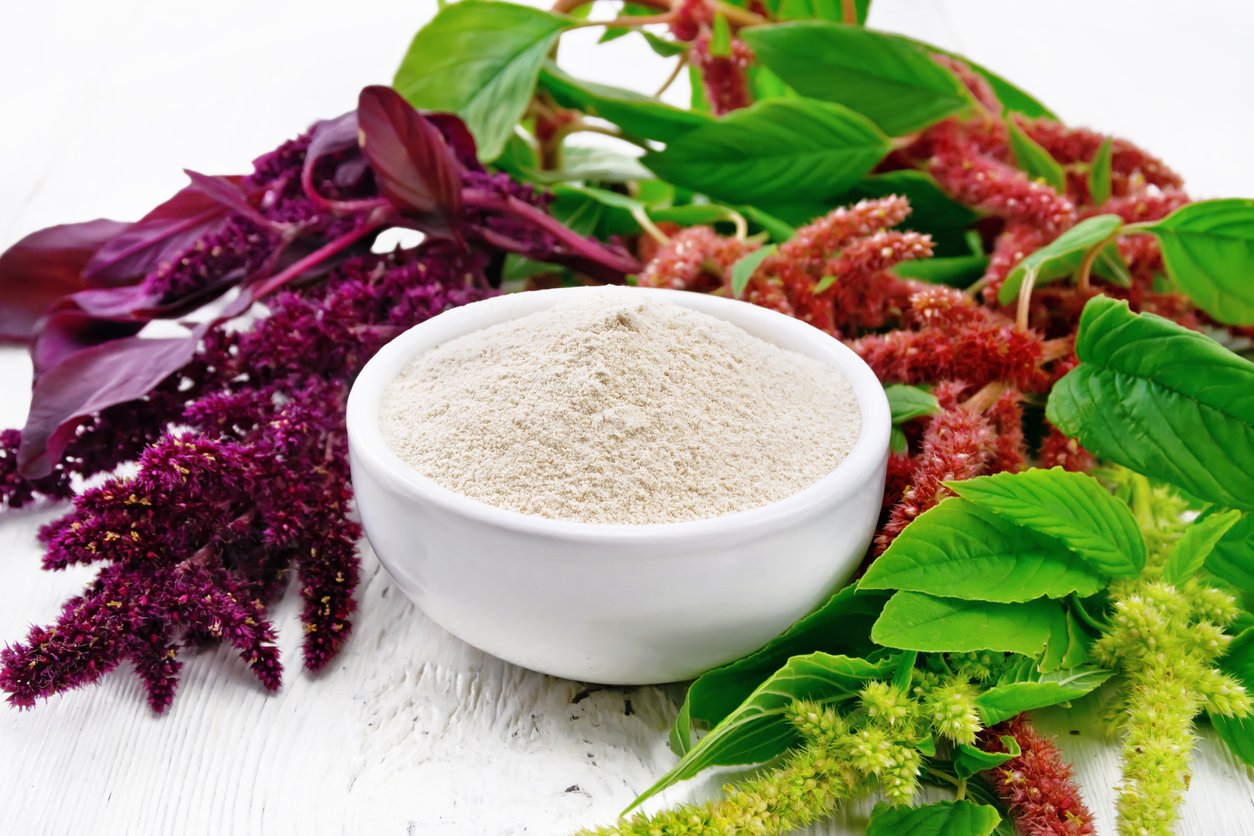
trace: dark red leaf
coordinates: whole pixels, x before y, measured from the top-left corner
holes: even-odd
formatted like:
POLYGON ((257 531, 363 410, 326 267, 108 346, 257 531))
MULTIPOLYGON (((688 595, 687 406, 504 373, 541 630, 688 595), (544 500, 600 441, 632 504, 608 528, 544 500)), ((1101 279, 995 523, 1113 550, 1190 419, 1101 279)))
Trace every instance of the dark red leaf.
POLYGON ((458 160, 466 168, 477 171, 485 170, 477 156, 477 147, 473 136, 462 119, 454 114, 437 112, 424 114, 427 120, 433 124, 440 132, 458 160))
POLYGON ((109 317, 88 313, 71 302, 67 304, 59 304, 42 320, 30 350, 35 379, 39 379, 47 371, 64 362, 73 354, 102 343, 136 334, 143 328, 147 321, 124 315, 109 317))
POLYGON ((461 204, 461 167, 439 130, 390 87, 368 86, 361 91, 357 113, 361 146, 373 169, 380 191, 401 210, 421 215, 426 223, 434 222, 448 229, 456 223, 461 204))
MULTIPOLYGON (((321 205, 327 203, 326 199, 318 193, 313 180, 314 169, 319 161, 329 155, 339 153, 356 147, 358 142, 357 112, 349 112, 339 117, 315 123, 310 130, 310 140, 302 168, 301 177, 302 185, 308 197, 313 201, 321 205)), ((359 164, 357 175, 361 173, 359 164)))
POLYGON ((21 474, 28 479, 36 479, 50 474, 83 419, 107 407, 144 397, 161 382, 187 364, 193 356, 201 334, 199 330, 187 336, 164 339, 147 339, 137 336, 116 339, 75 353, 64 362, 46 371, 34 385, 31 406, 18 453, 18 464, 21 474))
POLYGON ((87 264, 83 276, 88 286, 114 286, 135 282, 163 263, 171 261, 207 232, 223 223, 229 211, 220 202, 195 186, 187 186, 115 237, 97 251, 87 264))
POLYGON ((235 176, 210 176, 188 169, 184 170, 192 182, 192 186, 234 213, 242 215, 260 227, 265 228, 272 226, 271 222, 257 210, 242 186, 242 178, 235 176))
POLYGON ((35 325, 51 304, 61 297, 81 289, 83 285, 81 274, 88 261, 101 246, 127 228, 126 223, 100 219, 93 221, 49 227, 26 236, 0 255, 0 340, 28 341, 35 333, 35 325))

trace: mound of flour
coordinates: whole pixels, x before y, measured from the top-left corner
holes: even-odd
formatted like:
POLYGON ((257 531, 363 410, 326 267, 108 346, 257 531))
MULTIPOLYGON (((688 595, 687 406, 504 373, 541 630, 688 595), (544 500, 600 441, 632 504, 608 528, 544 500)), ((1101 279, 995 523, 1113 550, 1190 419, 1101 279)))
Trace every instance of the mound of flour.
POLYGON ((623 287, 589 289, 547 310, 456 338, 416 358, 384 391, 379 419, 386 442, 409 465, 447 488, 495 506, 549 518, 598 523, 665 523, 714 517, 767 504, 798 492, 832 470, 844 459, 860 434, 860 414, 851 386, 837 370, 805 356, 773 346, 722 320, 623 287))

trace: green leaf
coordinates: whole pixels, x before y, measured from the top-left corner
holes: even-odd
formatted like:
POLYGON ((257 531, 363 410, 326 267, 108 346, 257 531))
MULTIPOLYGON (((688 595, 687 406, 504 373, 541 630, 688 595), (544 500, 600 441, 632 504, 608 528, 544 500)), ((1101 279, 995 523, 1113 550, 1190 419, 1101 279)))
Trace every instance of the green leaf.
POLYGON ((1042 673, 1036 671, 1030 660, 1024 660, 1021 664, 977 697, 976 703, 984 725, 988 726, 1010 718, 1022 712, 1071 701, 1091 693, 1114 675, 1114 671, 1093 667, 1086 667, 1042 673))
MULTIPOLYGON (((1254 514, 1246 513, 1241 518, 1216 545, 1207 558, 1204 565, 1205 570, 1231 587, 1236 594, 1240 604, 1246 611, 1254 612, 1254 514)), ((1223 512, 1216 509, 1205 513, 1200 519, 1204 520, 1208 515, 1223 512)))
POLYGON ((876 803, 867 827, 867 836, 990 836, 1001 822, 1001 816, 993 806, 963 801, 945 801, 917 806, 891 806, 883 802, 876 803))
POLYGON ((908 438, 900 427, 895 426, 890 429, 890 452, 897 455, 904 455, 908 453, 909 449, 908 438))
POLYGON ((893 670, 896 658, 889 655, 875 663, 863 659, 818 652, 791 658, 684 754, 679 763, 634 801, 628 811, 653 795, 680 781, 690 778, 709 767, 719 765, 740 765, 766 762, 799 742, 799 735, 785 717, 789 708, 795 700, 812 700, 822 703, 835 703, 853 698, 858 688, 868 679, 883 677, 893 670))
MULTIPOLYGON (((1254 715, 1248 715, 1241 719, 1227 717, 1211 713, 1209 717, 1213 726, 1235 756, 1254 767, 1254 715)), ((1248 693, 1254 693, 1254 627, 1245 630, 1233 640, 1226 654, 1220 661, 1220 668, 1241 682, 1248 693)))
POLYGON ((559 34, 571 24, 569 19, 524 6, 481 0, 465 0, 442 8, 433 19, 416 34, 396 74, 393 85, 415 108, 455 112, 463 118, 477 142, 479 158, 487 162, 498 158, 533 95, 541 65, 559 34))
MULTIPOLYGON (((567 146, 563 148, 561 169, 553 171, 543 171, 532 169, 525 177, 532 182, 546 184, 575 181, 621 183, 650 179, 650 173, 640 165, 638 158, 612 149, 601 147, 567 146)), ((508 144, 506 153, 511 153, 508 144)))
POLYGON ((758 267, 762 262, 776 251, 777 247, 773 245, 768 245, 751 252, 741 258, 732 265, 732 294, 737 298, 741 297, 758 267))
POLYGON ((756 207, 742 206, 738 209, 749 221, 766 231, 775 242, 782 243, 792 237, 796 229, 790 224, 768 212, 756 207))
MULTIPOLYGON (((844 22, 844 3, 840 0, 765 0, 765 5, 772 17, 778 20, 796 20, 817 19, 844 22)), ((860 25, 864 25, 869 11, 871 0, 855 0, 855 22, 860 25)))
POLYGON ((829 653, 862 657, 876 649, 870 638, 870 629, 888 597, 885 593, 861 591, 851 584, 835 594, 821 607, 751 654, 703 674, 690 686, 671 734, 671 748, 680 755, 691 747, 691 719, 699 719, 712 724, 720 721, 729 714, 768 677, 792 657, 817 650, 829 653))
POLYGON ((731 31, 727 20, 721 12, 715 12, 709 44, 709 52, 711 56, 720 57, 731 57, 731 31))
POLYGON ((1057 539, 1041 535, 983 511, 964 499, 948 498, 913 521, 873 563, 858 585, 862 588, 906 590, 950 598, 1005 603, 1032 601, 1043 596, 1057 598, 1076 593, 1087 597, 1105 586, 1102 576, 1057 539))
POLYGON ((1160 241, 1167 273, 1178 288, 1214 319, 1228 325, 1254 325, 1254 199, 1223 199, 1198 202, 1184 206, 1148 228, 1160 241))
MULTIPOLYGON (((660 37, 641 28, 615 27, 607 27, 597 43, 609 42, 630 34, 637 34, 643 37, 655 54, 663 58, 672 57, 686 51, 686 46, 660 37)), ((621 16, 651 16, 656 14, 658 10, 632 3, 625 3, 620 12, 621 16)), ((585 18, 591 9, 591 3, 580 7, 577 11, 582 13, 585 18)))
POLYGON ((971 101, 960 81, 950 72, 933 61, 917 45, 904 38, 841 23, 809 21, 744 28, 739 34, 754 51, 756 58, 796 91, 811 98, 838 103, 866 116, 889 135, 901 135, 921 129, 967 107, 971 101))
POLYGON ((1112 186, 1112 156, 1113 140, 1108 136, 1099 147, 1090 163, 1088 178, 1088 187, 1093 205, 1099 206, 1105 203, 1110 198, 1112 186))
POLYGON ((1064 614, 1064 619, 1059 629, 1052 630, 1049 641, 1037 667, 1041 673, 1049 673, 1064 669, 1076 668, 1091 661, 1090 648, 1092 639, 1075 617, 1069 607, 1064 614))
POLYGON ((713 118, 703 113, 674 108, 648 96, 620 88, 575 79, 550 62, 543 66, 539 78, 540 87, 550 94, 560 106, 578 109, 616 124, 628 135, 643 139, 652 139, 668 142, 697 127, 712 124, 713 118))
POLYGON ((1060 606, 1055 602, 1039 599, 1024 603, 1008 604, 935 597, 917 592, 899 591, 890 599, 872 629, 872 640, 886 647, 933 652, 963 652, 981 650, 1012 652, 1035 656, 1043 650, 1053 629, 1063 618, 1060 606))
POLYGON ((849 187, 878 163, 888 149, 887 139, 864 117, 837 105, 802 99, 772 99, 734 112, 717 121, 697 127, 671 140, 665 151, 647 153, 642 162, 666 181, 725 200, 752 203, 788 200, 825 199, 849 187))
POLYGON ((1152 478, 1171 483, 1195 497, 1227 507, 1254 510, 1254 475, 1248 451, 1254 450, 1254 365, 1221 347, 1212 339, 1152 314, 1133 315, 1125 302, 1098 295, 1088 302, 1082 314, 1076 344, 1080 364, 1054 385, 1046 408, 1049 421, 1092 452, 1152 478))
POLYGON ((893 271, 897 276, 953 287, 964 288, 972 284, 985 273, 990 260, 988 256, 973 255, 943 258, 929 258, 902 262, 894 266, 893 271))
MULTIPOLYGON (((965 231, 980 218, 974 211, 950 199, 930 175, 919 171, 903 170, 871 175, 854 184, 852 189, 837 198, 836 203, 845 204, 866 198, 875 198, 890 195, 902 195, 910 201, 911 213, 905 224, 910 229, 931 234, 936 242, 936 255, 941 256, 967 256, 971 251, 963 239, 965 231)), ((897 265, 900 270, 923 269, 935 259, 925 259, 897 265)))
POLYGON ((1002 752, 989 752, 968 744, 959 744, 953 759, 953 765, 956 775, 964 780, 972 777, 976 774, 999 766, 1021 754, 1021 748, 1015 738, 1009 735, 1002 735, 998 738, 1008 751, 1002 752))
POLYGON ((796 98, 800 95, 766 67, 756 63, 748 67, 746 71, 753 102, 771 98, 796 98))
POLYGON ((1186 528, 1184 534, 1173 544, 1168 552, 1162 578, 1168 583, 1179 584, 1193 576, 1201 569, 1212 552, 1227 533, 1242 517, 1242 513, 1233 509, 1208 515, 1195 521, 1186 528))
POLYGON ((1136 577, 1145 566, 1146 547, 1135 518, 1127 505, 1114 497, 1093 477, 1056 468, 1050 469, 1032 469, 1018 473, 1001 473, 960 482, 946 482, 946 486, 963 498, 1013 523, 1059 540, 1100 572, 1111 577, 1136 577))
POLYGON ((920 387, 901 384, 893 384, 884 388, 890 407, 891 420, 894 425, 902 424, 919 417, 936 414, 941 411, 939 401, 932 393, 920 387))
POLYGON ((1004 120, 1008 131, 1009 143, 1017 166, 1032 179, 1041 181, 1050 186, 1061 195, 1066 193, 1066 176, 1062 167, 1047 151, 1024 132, 1012 117, 1008 116, 1004 120))
POLYGON ((1033 252, 1012 269, 999 291, 998 300, 1003 304, 1010 304, 1014 302, 1028 270, 1036 269, 1036 285, 1042 285, 1073 274, 1079 269, 1087 252, 1100 244, 1123 227, 1123 221, 1119 216, 1110 214, 1091 217, 1078 223, 1049 244, 1033 252))
POLYGON ((1006 110, 1019 113, 1032 118, 1046 118, 1057 121, 1058 116, 1034 97, 1003 77, 974 62, 968 57, 948 51, 922 41, 911 39, 928 53, 939 53, 960 60, 988 82, 1006 110))

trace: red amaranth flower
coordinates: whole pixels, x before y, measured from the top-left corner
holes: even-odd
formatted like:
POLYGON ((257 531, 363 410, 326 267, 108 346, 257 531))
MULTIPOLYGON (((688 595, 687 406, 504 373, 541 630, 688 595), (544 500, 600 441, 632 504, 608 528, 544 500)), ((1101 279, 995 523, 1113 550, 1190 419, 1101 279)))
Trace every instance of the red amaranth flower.
POLYGON ((671 236, 670 242, 659 247, 637 279, 640 286, 706 292, 722 287, 726 283, 728 271, 735 262, 759 246, 737 239, 720 236, 713 228, 706 226, 694 226, 679 231, 671 236))
POLYGON ((1028 223, 1047 233, 1056 234, 1074 223, 1076 215, 1072 202, 1056 192, 1048 185, 1030 180, 1024 172, 981 153, 978 147, 948 123, 941 123, 928 130, 934 132, 931 157, 927 160, 927 169, 946 192, 959 201, 984 212, 998 216, 1009 222, 1016 221, 1028 223))
POLYGON ((993 381, 1005 381, 1024 391, 1043 392, 1050 378, 1042 367, 1044 348, 1040 337, 990 313, 989 318, 952 332, 938 327, 927 327, 916 330, 897 330, 863 337, 848 343, 884 382, 923 384, 944 380, 963 379, 973 386, 982 386, 993 381))
POLYGON ((988 751, 1007 752, 999 737, 1009 734, 1018 744, 1022 753, 990 771, 990 783, 1007 806, 1016 829, 1027 836, 1090 836, 1096 832, 1091 813, 1085 805, 1078 787, 1073 780, 1071 768, 1064 760, 1053 741, 1039 734, 1024 715, 1020 715, 984 730, 978 736, 979 745, 988 751))
POLYGON ((991 464, 997 457, 997 433, 989 419, 978 411, 960 405, 947 408, 930 418, 909 484, 875 539, 876 554, 882 553, 909 523, 950 494, 942 482, 970 479, 988 473, 991 464))
POLYGON ((801 272, 811 275, 817 281, 827 260, 853 241, 893 227, 901 223, 910 214, 910 205, 906 198, 895 195, 860 201, 852 206, 837 208, 799 228, 787 242, 781 244, 777 252, 763 262, 762 272, 769 273, 784 263, 795 263, 801 272))
POLYGON ((678 41, 689 42, 696 40, 704 28, 709 27, 714 20, 714 11, 712 3, 707 0, 682 0, 675 5, 670 24, 671 32, 678 41))
POLYGON ((690 51, 690 59, 701 75, 705 94, 711 110, 715 115, 722 115, 749 106, 751 100, 745 71, 754 59, 753 50, 736 36, 731 39, 730 54, 725 56, 717 56, 710 53, 710 33, 703 33, 697 37, 690 51))
POLYGON ((933 61, 953 73, 979 103, 993 116, 999 116, 1003 108, 1002 104, 986 79, 977 73, 966 63, 952 56, 941 53, 931 53, 930 56, 933 61))
POLYGON ((1064 435, 1051 424, 1038 452, 1038 463, 1041 468, 1061 467, 1069 471, 1086 472, 1095 465, 1095 458, 1075 440, 1064 435))
POLYGON ((982 297, 988 305, 998 305, 997 296, 1006 278, 1016 265, 1028 255, 1051 241, 1054 236, 1044 232, 1032 224, 1021 221, 1008 223, 995 240, 991 251, 989 263, 982 279, 983 284, 982 297))
MULTIPOLYGON (((1123 196, 1133 192, 1141 192, 1146 184, 1163 189, 1179 189, 1183 183, 1181 177, 1161 161, 1127 140, 1114 137, 1111 146, 1112 192, 1115 196, 1123 196)), ((1017 115, 1016 120, 1022 129, 1063 166, 1090 163, 1107 136, 1085 128, 1070 127, 1056 121, 1044 118, 1030 119, 1017 115)))

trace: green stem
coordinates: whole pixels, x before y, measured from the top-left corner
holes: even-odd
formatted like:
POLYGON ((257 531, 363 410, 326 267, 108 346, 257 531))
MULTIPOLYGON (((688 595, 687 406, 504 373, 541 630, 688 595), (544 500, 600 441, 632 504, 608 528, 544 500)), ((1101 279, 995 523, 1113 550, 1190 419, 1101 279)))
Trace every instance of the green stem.
POLYGON ((1077 594, 1073 593, 1068 598, 1071 607, 1071 611, 1086 625, 1090 627, 1100 635, 1104 634, 1109 626, 1099 622, 1090 615, 1077 594))
POLYGON ((1076 286, 1082 293, 1087 294, 1090 290, 1090 279, 1092 267, 1096 259, 1104 249, 1118 238, 1122 230, 1117 229, 1087 252, 1077 274, 1076 286))

